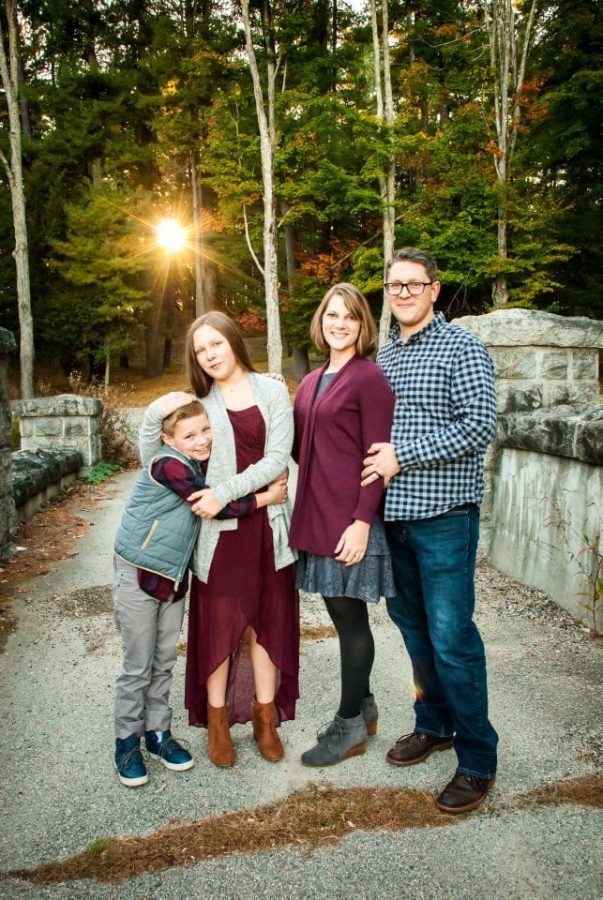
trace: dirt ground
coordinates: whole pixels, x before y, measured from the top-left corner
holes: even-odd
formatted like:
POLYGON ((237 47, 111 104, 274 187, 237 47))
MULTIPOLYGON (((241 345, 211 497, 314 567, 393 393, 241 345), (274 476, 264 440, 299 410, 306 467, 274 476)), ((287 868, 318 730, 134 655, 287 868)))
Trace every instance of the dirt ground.
POLYGON ((26 583, 31 579, 49 572, 54 562, 78 555, 77 542, 90 528, 90 521, 73 513, 74 507, 79 510, 96 507, 112 490, 111 480, 98 485, 93 485, 80 481, 67 488, 27 522, 19 526, 12 540, 15 550, 14 555, 0 563, 0 653, 3 648, 7 636, 17 624, 13 615, 13 602, 18 594, 25 594, 28 590, 26 583))

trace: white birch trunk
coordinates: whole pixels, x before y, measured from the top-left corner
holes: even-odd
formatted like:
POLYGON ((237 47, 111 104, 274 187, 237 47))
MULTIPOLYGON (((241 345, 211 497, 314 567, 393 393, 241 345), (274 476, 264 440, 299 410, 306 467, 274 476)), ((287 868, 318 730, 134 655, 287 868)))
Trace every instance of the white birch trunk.
POLYGON ((13 253, 16 266, 16 280, 20 334, 20 379, 21 399, 33 398, 34 350, 30 287, 28 244, 25 199, 22 165, 22 139, 19 94, 19 59, 16 11, 13 0, 5 0, 5 5, 8 29, 8 59, 5 44, 5 38, 0 20, 0 75, 5 92, 9 122, 10 161, 1 154, 0 159, 5 168, 10 190, 15 238, 15 249, 13 253))
MULTIPOLYGON (((381 38, 379 32, 376 0, 369 0, 373 42, 374 69, 377 116, 390 130, 394 120, 393 97, 390 66, 389 43, 388 0, 381 0, 381 38)), ((395 232, 395 178, 396 172, 394 155, 392 150, 388 162, 386 174, 379 178, 381 200, 383 205, 383 274, 385 282, 388 264, 394 252, 395 232)), ((384 297, 379 325, 379 346, 383 345, 388 339, 391 321, 391 312, 388 300, 384 297)))
POLYGON ((262 178, 263 184, 263 242, 264 258, 263 265, 267 326, 268 364, 270 371, 280 373, 282 368, 282 346, 278 300, 278 266, 276 213, 273 183, 273 170, 275 139, 274 98, 275 80, 278 68, 269 57, 268 63, 267 80, 268 88, 268 114, 267 116, 263 92, 252 39, 249 6, 249 0, 242 0, 242 9, 245 32, 247 54, 252 78, 260 138, 262 178))
MULTIPOLYGON (((494 80, 494 106, 497 152, 493 155, 499 195, 497 214, 497 250, 499 259, 503 262, 508 259, 508 185, 520 119, 520 96, 524 81, 526 64, 530 46, 535 13, 536 0, 531 0, 529 11, 522 30, 517 24, 515 9, 512 0, 487 0, 483 3, 484 19, 489 41, 491 68, 494 80)), ((503 307, 508 303, 509 297, 506 275, 502 272, 495 277, 492 289, 492 301, 495 308, 503 307)))

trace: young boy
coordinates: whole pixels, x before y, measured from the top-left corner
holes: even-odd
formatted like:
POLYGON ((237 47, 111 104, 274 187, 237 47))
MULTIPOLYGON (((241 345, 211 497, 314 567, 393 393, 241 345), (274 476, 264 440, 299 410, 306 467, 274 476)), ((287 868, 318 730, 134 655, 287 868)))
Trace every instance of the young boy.
MULTIPOLYGON (((184 771, 195 765, 191 754, 172 737, 170 730, 172 711, 169 705, 169 694, 176 657, 176 647, 184 615, 184 597, 188 588, 188 569, 201 523, 186 499, 192 492, 205 487, 205 468, 210 455, 212 439, 210 426, 202 404, 189 393, 173 391, 155 401, 163 415, 162 432, 163 448, 148 464, 138 478, 128 502, 116 537, 114 590, 115 620, 122 636, 123 652, 122 670, 115 684, 115 723, 116 733, 115 764, 121 784, 134 788, 148 782, 148 775, 140 748, 140 737, 144 731, 147 752, 172 771, 184 771)), ((253 514, 257 508, 285 501, 287 480, 284 475, 258 495, 248 495, 226 506, 219 514, 219 518, 238 517, 253 514)))

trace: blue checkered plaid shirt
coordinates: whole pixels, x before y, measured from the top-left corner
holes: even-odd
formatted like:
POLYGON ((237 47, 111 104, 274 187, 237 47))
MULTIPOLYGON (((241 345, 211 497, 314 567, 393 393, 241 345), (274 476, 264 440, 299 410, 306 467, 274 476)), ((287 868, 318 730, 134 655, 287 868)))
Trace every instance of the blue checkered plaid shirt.
POLYGON ((483 464, 486 447, 495 434, 496 408, 493 365, 485 347, 475 336, 457 326, 446 323, 442 313, 438 313, 430 323, 406 342, 401 341, 398 323, 392 328, 390 339, 379 352, 377 360, 397 397, 391 439, 402 471, 391 482, 385 494, 385 521, 423 519, 440 514, 465 503, 480 503, 483 495, 483 464))

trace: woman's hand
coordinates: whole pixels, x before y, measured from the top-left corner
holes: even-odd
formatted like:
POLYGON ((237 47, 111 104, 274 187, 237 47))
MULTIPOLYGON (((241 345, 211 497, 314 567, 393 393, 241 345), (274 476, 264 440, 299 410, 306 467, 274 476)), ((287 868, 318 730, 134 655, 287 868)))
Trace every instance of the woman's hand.
POLYGON ((223 507, 216 499, 210 489, 206 488, 193 493, 186 499, 192 503, 191 508, 196 515, 202 518, 214 518, 220 512, 223 507))
POLYGON ((356 520, 345 529, 335 549, 336 559, 346 565, 353 565, 358 563, 364 558, 367 547, 370 528, 370 525, 360 520, 356 520))

